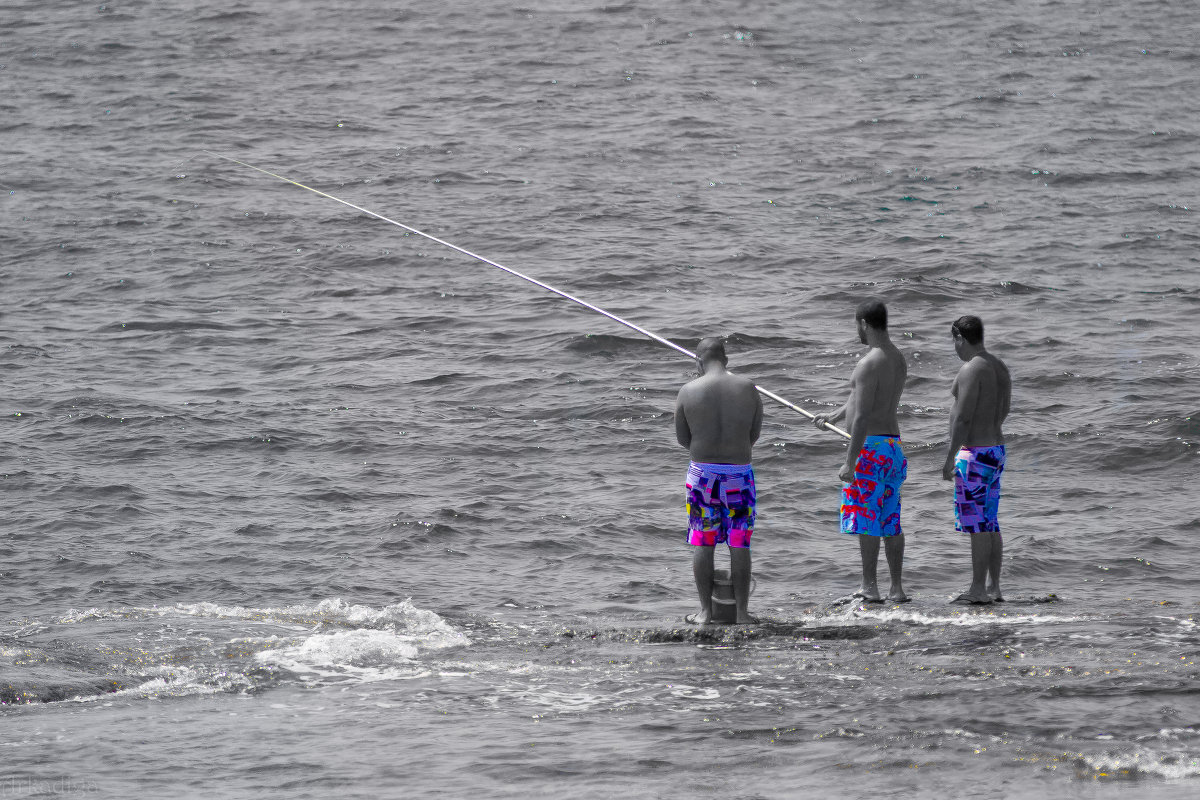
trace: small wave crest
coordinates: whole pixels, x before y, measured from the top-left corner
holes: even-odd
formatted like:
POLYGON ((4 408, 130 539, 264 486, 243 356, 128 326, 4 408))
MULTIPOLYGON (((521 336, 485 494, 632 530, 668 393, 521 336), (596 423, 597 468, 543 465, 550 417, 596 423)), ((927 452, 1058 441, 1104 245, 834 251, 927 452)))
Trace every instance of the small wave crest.
MULTIPOLYGON (((848 605, 845 610, 833 615, 846 621, 860 620, 864 623, 875 624, 881 622, 928 626, 976 627, 1002 625, 1027 625, 1069 623, 1079 621, 1080 617, 1048 614, 1013 613, 989 607, 988 611, 958 610, 939 613, 897 608, 870 609, 862 606, 848 605)), ((828 619, 830 615, 817 615, 821 619, 828 619)))
MULTIPOLYGON (((1076 763, 1086 775, 1101 780, 1131 780, 1144 777, 1150 777, 1171 780, 1179 780, 1200 777, 1200 760, 1191 751, 1179 748, 1177 738, 1174 746, 1169 746, 1162 749, 1140 747, 1130 752, 1114 752, 1082 753, 1077 756, 1076 763)), ((1196 731, 1189 727, 1188 732, 1194 735, 1196 731)))
POLYGON ((63 702, 86 703, 123 697, 130 698, 160 698, 247 692, 253 690, 258 683, 250 676, 239 672, 219 671, 165 665, 152 668, 143 676, 144 680, 130 682, 130 685, 93 692, 78 692, 61 698, 63 702))
MULTIPOLYGON (((471 645, 467 636, 437 614, 404 601, 380 608, 353 604, 336 597, 313 604, 268 608, 228 606, 208 601, 152 608, 71 610, 56 621, 61 625, 93 626, 104 632, 104 647, 125 647, 118 640, 130 639, 129 648, 138 647, 137 674, 104 675, 111 682, 94 691, 63 693, 61 699, 116 693, 135 697, 244 692, 293 674, 307 680, 330 679, 368 681, 411 677, 424 671, 418 662, 422 656, 471 645), (182 642, 176 634, 179 617, 195 619, 182 642), (141 651, 143 641, 158 640, 157 646, 141 651), (179 652, 189 652, 188 663, 180 663, 179 652)), ((84 641, 93 633, 81 632, 84 641)))
POLYGON ((298 640, 273 636, 257 642, 268 647, 254 656, 260 663, 276 665, 297 674, 327 677, 350 675, 366 681, 410 676, 411 670, 407 668, 421 655, 420 638, 380 630, 361 629, 313 635, 298 640))
POLYGON ((447 638, 458 644, 465 644, 465 637, 434 612, 419 608, 407 600, 378 609, 368 606, 351 604, 339 598, 331 598, 313 604, 260 609, 203 602, 165 607, 155 607, 154 611, 164 614, 176 613, 200 617, 217 617, 285 623, 316 624, 382 630, 403 629, 412 634, 447 638))

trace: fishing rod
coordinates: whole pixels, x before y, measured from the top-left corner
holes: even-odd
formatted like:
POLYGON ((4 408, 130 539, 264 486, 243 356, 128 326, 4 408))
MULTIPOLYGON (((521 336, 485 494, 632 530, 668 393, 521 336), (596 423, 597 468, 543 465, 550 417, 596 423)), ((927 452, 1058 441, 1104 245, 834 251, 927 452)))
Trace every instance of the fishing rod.
MULTIPOLYGON (((208 155, 243 166, 316 194, 393 225, 489 265, 542 288, 610 319, 678 352, 694 360, 698 359, 697 354, 659 335, 555 287, 449 242, 332 195, 286 177, 229 156, 207 150, 202 150, 208 155)), ((762 387, 755 385, 755 389, 761 394, 811 420, 817 419, 815 415, 762 387)), ((834 425, 827 423, 824 427, 850 440, 850 434, 834 425)))

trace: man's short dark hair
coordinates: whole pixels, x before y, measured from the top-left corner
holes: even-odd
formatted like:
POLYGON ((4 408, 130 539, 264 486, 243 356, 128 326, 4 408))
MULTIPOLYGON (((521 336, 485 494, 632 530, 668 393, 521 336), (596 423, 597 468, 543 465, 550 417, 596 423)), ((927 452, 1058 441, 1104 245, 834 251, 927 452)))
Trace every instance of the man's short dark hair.
POLYGON ((884 303, 878 299, 870 299, 859 304, 856 310, 856 320, 864 320, 869 327, 879 330, 886 330, 888 323, 887 309, 884 303))
POLYGON ((978 317, 973 315, 964 315, 953 322, 951 328, 952 332, 957 332, 967 343, 975 345, 982 343, 984 335, 984 329, 982 320, 978 317))
POLYGON ((699 342, 696 353, 699 360, 703 362, 705 359, 715 358, 721 361, 723 365, 727 365, 728 359, 725 351, 724 342, 720 337, 706 337, 699 342))

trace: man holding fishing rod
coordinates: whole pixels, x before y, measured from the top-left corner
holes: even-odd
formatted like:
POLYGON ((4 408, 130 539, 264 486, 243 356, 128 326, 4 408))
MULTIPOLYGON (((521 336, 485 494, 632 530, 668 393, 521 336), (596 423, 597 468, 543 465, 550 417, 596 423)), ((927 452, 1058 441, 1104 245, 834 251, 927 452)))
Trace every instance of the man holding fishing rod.
POLYGON ((753 382, 728 372, 724 342, 718 337, 701 339, 696 352, 700 376, 680 388, 674 415, 678 442, 689 450, 691 459, 686 481, 689 522, 688 543, 694 547, 693 572, 702 610, 685 618, 704 625, 713 621, 714 548, 723 542, 729 546, 737 625, 758 622, 747 611, 751 580, 750 544, 756 512, 756 493, 751 458, 752 449, 762 430, 763 405, 753 382))
POLYGON ((844 482, 840 510, 841 532, 858 537, 862 566, 862 584, 854 596, 869 602, 882 602, 876 578, 880 541, 884 545, 891 581, 887 600, 906 603, 909 599, 902 588, 902 567, 905 542, 900 522, 900 489, 907 476, 907 461, 902 449, 897 411, 907 374, 905 359, 890 339, 887 326, 887 309, 882 301, 871 298, 856 308, 856 327, 861 342, 870 348, 854 368, 850 382, 850 396, 844 405, 832 414, 816 416, 813 421, 819 429, 845 418, 849 423, 850 440, 845 462, 838 476, 844 482))

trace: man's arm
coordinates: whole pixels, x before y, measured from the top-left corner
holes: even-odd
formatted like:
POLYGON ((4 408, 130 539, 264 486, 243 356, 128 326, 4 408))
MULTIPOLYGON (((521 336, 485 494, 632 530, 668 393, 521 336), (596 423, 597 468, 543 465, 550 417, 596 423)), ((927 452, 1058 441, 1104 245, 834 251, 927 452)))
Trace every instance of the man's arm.
POLYGON ((684 409, 684 389, 681 389, 677 396, 674 416, 677 440, 684 448, 690 448, 690 445, 692 437, 684 409))
POLYGON ((942 475, 944 480, 952 480, 956 455, 965 443, 970 432, 979 394, 979 376, 977 371, 968 364, 961 368, 952 386, 953 403, 950 416, 949 449, 943 466, 942 475))
MULTIPOLYGON (((871 409, 878 399, 876 395, 879 390, 878 380, 874 370, 866 367, 861 361, 852 374, 851 385, 851 399, 855 400, 853 404, 854 412, 853 417, 848 421, 850 437, 845 464, 839 473, 839 479, 848 483, 854 480, 855 465, 865 442, 867 425, 871 409)), ((849 399, 843 409, 850 405, 849 399)))
POLYGON ((756 406, 749 436, 751 445, 753 445, 760 437, 764 413, 762 401, 757 390, 751 386, 756 406))
POLYGON ((1006 365, 1001 362, 997 359, 997 379, 999 391, 999 404, 997 420, 998 427, 1005 421, 1010 411, 1011 405, 1011 375, 1006 365))
POLYGON ((826 430, 826 424, 835 424, 841 421, 845 416, 849 401, 849 400, 835 411, 829 414, 820 414, 815 416, 814 423, 819 429, 826 430))

